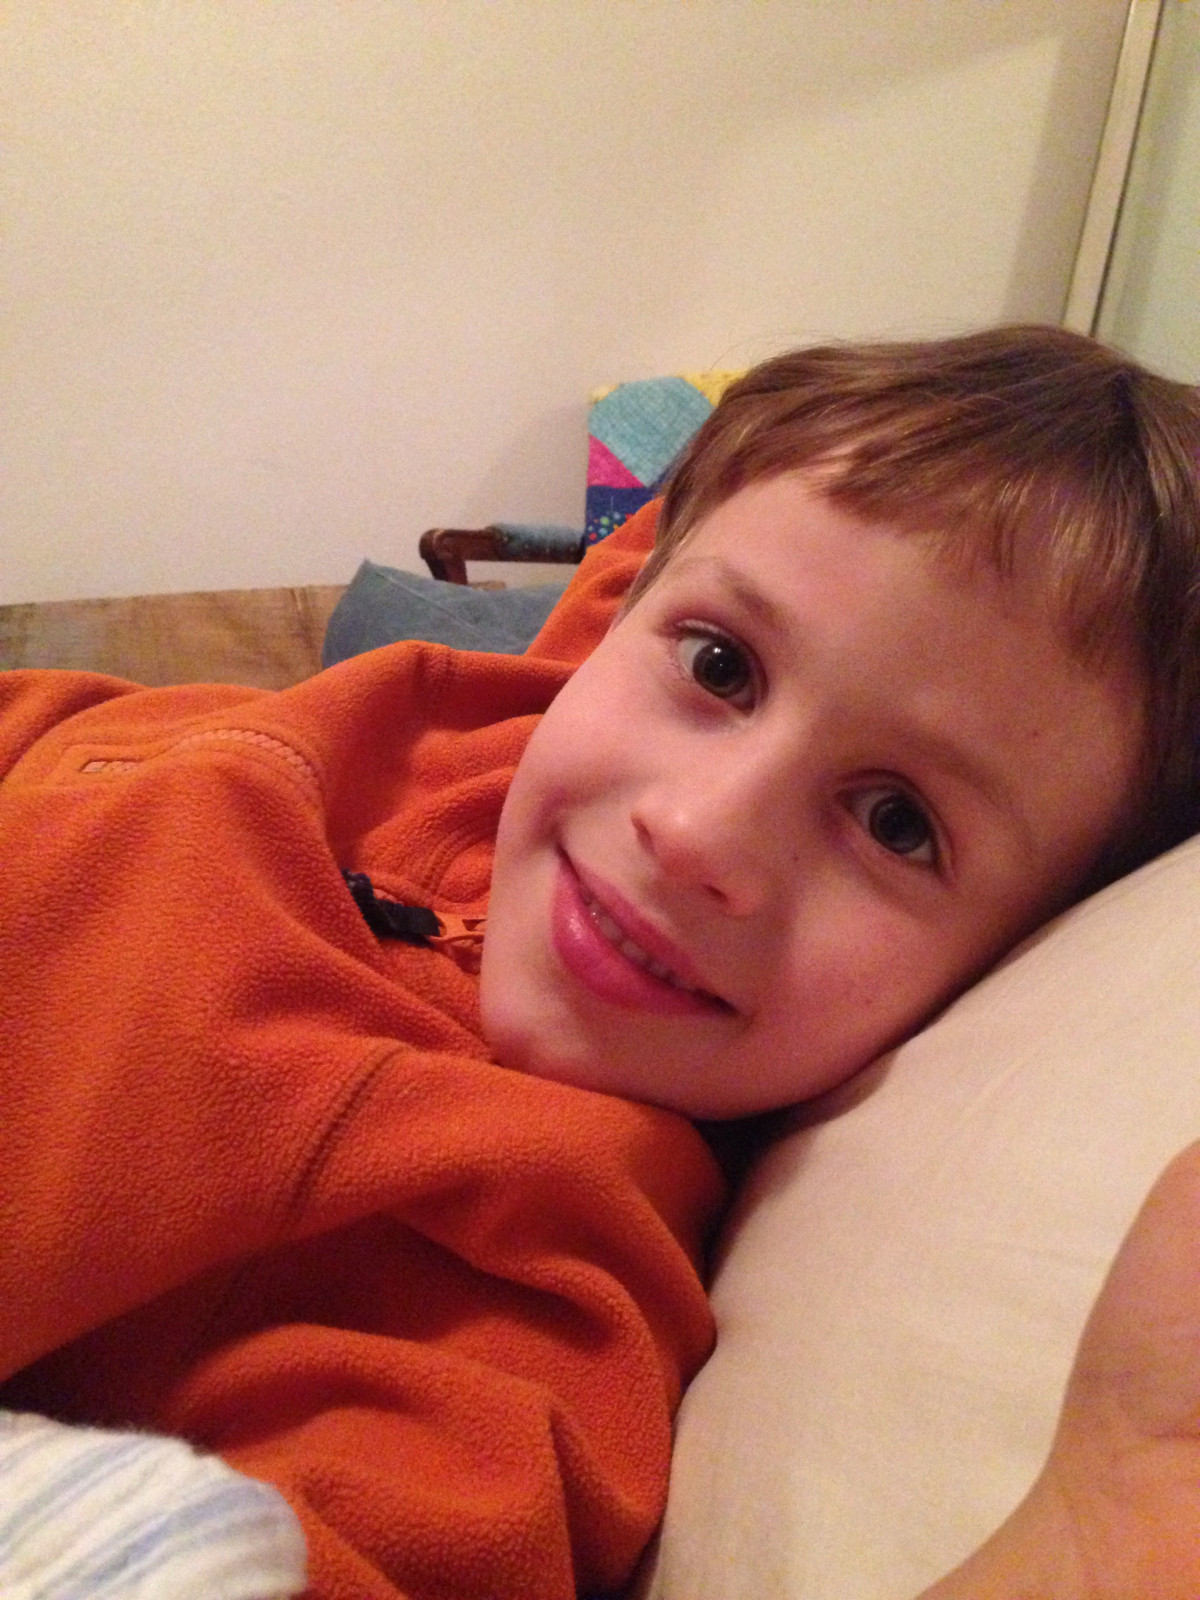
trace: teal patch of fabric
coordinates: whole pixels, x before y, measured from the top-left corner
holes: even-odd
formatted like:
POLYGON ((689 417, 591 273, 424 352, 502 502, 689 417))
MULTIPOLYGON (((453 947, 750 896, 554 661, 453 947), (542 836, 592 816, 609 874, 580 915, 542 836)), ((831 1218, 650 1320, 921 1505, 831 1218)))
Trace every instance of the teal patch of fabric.
POLYGON ((656 485, 684 446, 712 411, 709 400, 684 378, 669 376, 623 383, 594 404, 589 415, 589 433, 608 448, 642 485, 649 487, 656 485))

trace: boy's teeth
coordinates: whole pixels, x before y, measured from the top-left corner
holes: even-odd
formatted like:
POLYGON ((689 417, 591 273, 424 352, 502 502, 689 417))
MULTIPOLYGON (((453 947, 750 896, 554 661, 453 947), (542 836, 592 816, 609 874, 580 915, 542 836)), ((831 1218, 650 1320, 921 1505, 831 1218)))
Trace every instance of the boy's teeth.
POLYGON ((584 892, 583 899, 596 928, 622 955, 657 979, 683 990, 694 992, 689 985, 682 983, 665 965, 651 957, 627 936, 618 923, 584 892))

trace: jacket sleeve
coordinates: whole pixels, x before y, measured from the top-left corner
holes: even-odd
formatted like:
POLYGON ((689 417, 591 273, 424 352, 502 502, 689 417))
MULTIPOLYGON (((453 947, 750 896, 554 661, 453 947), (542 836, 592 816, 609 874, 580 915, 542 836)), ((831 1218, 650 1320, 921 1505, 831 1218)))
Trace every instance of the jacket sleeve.
POLYGON ((194 711, 231 697, 198 689, 128 691, 112 679, 51 677, 14 701, 27 749, 0 785, 0 1011, 4 1042, 0 1077, 0 1378, 81 1334, 278 1235, 289 1201, 288 1186, 371 1059, 400 1035, 395 1003, 371 938, 345 889, 323 830, 318 778, 291 747, 245 719, 194 711), (70 706, 77 712, 33 744, 32 731, 70 706), (95 701, 125 695, 109 710, 95 701))
POLYGON ((76 713, 133 691, 136 686, 119 679, 95 673, 46 670, 12 670, 0 672, 0 778, 11 769, 18 759, 52 727, 76 713))

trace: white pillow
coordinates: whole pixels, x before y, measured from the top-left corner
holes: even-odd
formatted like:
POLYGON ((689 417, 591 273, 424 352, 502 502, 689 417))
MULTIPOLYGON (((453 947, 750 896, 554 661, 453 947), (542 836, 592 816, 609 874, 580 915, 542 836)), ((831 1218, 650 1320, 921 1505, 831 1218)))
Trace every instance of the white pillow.
POLYGON ((988 1535, 1023 1495, 1045 1456, 1077 1338, 1115 1249, 1159 1170, 1200 1132, 1200 840, 1194 840, 1063 916, 969 992, 928 1029, 824 1104, 763 1158, 725 1232, 712 1294, 720 1332, 716 1353, 688 1393, 680 1416, 668 1514, 644 1592, 657 1600, 906 1600, 953 1566, 988 1535))

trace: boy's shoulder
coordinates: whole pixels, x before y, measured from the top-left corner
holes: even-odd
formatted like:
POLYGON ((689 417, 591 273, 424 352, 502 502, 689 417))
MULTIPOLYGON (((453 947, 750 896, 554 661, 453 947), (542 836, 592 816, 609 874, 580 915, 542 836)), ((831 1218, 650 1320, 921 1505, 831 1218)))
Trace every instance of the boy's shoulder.
POLYGON ((633 581, 653 546, 662 501, 656 500, 648 504, 606 538, 590 547, 565 593, 526 652, 527 657, 553 659, 576 667, 594 649, 611 625, 633 581))

